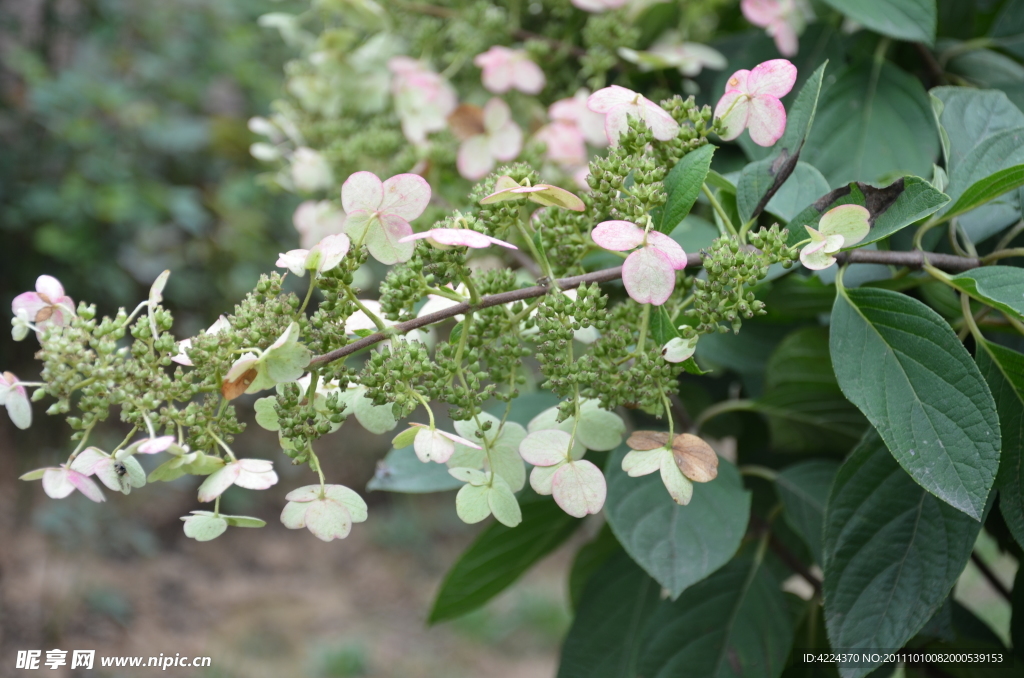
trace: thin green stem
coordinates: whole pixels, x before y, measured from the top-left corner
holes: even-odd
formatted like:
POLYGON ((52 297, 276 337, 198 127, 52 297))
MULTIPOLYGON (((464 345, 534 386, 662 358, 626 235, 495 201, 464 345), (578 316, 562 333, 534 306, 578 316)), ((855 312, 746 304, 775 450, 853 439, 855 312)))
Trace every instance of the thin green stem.
POLYGON ((322 499, 326 497, 325 488, 325 478, 318 458, 310 443, 307 446, 307 451, 309 455, 311 467, 315 470, 318 475, 320 482, 320 498, 322 499))
POLYGON ((738 468, 742 476, 743 475, 762 478, 771 482, 776 482, 779 473, 775 470, 767 467, 756 465, 745 465, 738 468))
POLYGON ((237 459, 233 452, 227 444, 221 439, 207 426, 206 430, 209 435, 220 445, 229 456, 232 461, 237 461, 237 459))
POLYGON ((114 454, 123 448, 128 443, 138 430, 138 426, 134 426, 125 437, 111 452, 111 454, 114 454))
POLYGON ((219 509, 221 498, 219 494, 215 499, 214 513, 214 517, 219 517, 219 509))
POLYGON ((981 259, 983 265, 1002 259, 1016 257, 1024 257, 1024 248, 1011 248, 992 252, 981 259))
POLYGON ((993 251, 998 251, 1003 250, 1008 247, 1011 242, 1024 230, 1024 220, 1019 222, 1005 234, 996 245, 993 251))
POLYGON ((650 316, 651 304, 644 304, 642 312, 639 334, 636 351, 637 355, 642 355, 644 351, 650 316))
POLYGON ((311 271, 310 276, 310 283, 306 294, 301 306, 296 313, 296 317, 302 316, 311 298, 313 291, 316 287, 316 273, 311 271))
POLYGON ((373 322, 378 331, 385 332, 387 327, 383 320, 374 313, 361 302, 355 295, 350 288, 346 287, 346 293, 349 298, 356 306, 362 312, 373 322))
POLYGON ((740 240, 742 244, 747 244, 747 236, 749 232, 753 225, 757 223, 757 216, 744 223, 740 230, 739 235, 740 240))
POLYGON ((410 391, 413 395, 424 407, 428 413, 430 430, 434 430, 436 428, 434 415, 428 401, 418 392, 410 389, 410 391))
MULTIPOLYGON (((528 231, 523 218, 516 221, 516 226, 524 240, 525 240, 536 262, 540 265, 545 276, 550 279, 554 280, 554 275, 550 265, 546 257, 542 252, 537 249, 532 236, 528 231)), ((528 214, 524 220, 529 219, 528 214)))
MULTIPOLYGON (((738 236, 735 227, 723 208, 713 193, 708 187, 705 182, 701 187, 703 192, 708 199, 714 210, 719 217, 726 230, 734 237, 738 236)), ((723 231, 721 235, 727 235, 723 231)))
POLYGON ((85 429, 81 440, 70 456, 67 463, 70 465, 85 446, 91 433, 91 432, 95 425, 95 423, 85 429))
POLYGON ((705 409, 696 419, 694 423, 694 429, 698 431, 709 421, 715 417, 728 412, 749 411, 753 410, 755 406, 754 401, 747 399, 734 399, 720 402, 713 405, 705 409))
POLYGON ((983 340, 983 336, 978 326, 970 307, 970 297, 965 293, 960 293, 960 302, 964 321, 967 327, 979 343, 983 340))

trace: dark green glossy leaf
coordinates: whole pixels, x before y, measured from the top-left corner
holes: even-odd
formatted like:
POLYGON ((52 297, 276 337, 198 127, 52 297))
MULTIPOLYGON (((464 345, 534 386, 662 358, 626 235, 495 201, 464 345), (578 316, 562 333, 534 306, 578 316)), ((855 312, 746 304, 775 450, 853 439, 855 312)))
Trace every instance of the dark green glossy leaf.
POLYGON ((1024 445, 1024 355, 1012 350, 982 339, 978 341, 977 363, 993 394, 998 410, 1002 441, 1002 451, 996 485, 999 490, 999 507, 1007 526, 1018 543, 1024 547, 1024 457, 1021 450, 1024 445))
POLYGON ((839 290, 832 316, 830 347, 834 370, 845 396, 859 408, 878 431, 901 466, 925 489, 977 520, 981 519, 998 468, 1000 443, 999 424, 992 395, 979 370, 949 325, 934 311, 911 297, 887 290, 866 288, 839 290))
POLYGON ((829 184, 822 174, 814 167, 804 162, 798 162, 792 174, 788 179, 769 201, 765 209, 769 213, 789 222, 809 206, 829 191, 829 184))
POLYGON ((766 560, 759 558, 752 543, 727 565, 711 576, 688 590, 674 603, 664 602, 656 609, 647 626, 638 676, 666 678, 680 676, 698 676, 712 678, 776 678, 781 674, 793 639, 793 623, 786 599, 780 590, 779 581, 771 575, 766 560))
MULTIPOLYGON (((1002 169, 972 184, 961 193, 954 204, 947 211, 945 216, 952 218, 970 211, 1008 192, 1024 185, 1024 164, 1021 164, 1002 169)), ((1023 134, 1020 139, 1024 139, 1023 134)))
MULTIPOLYGON (((826 622, 832 647, 848 651, 871 648, 900 648, 917 633, 940 608, 967 563, 982 524, 933 497, 919 486, 893 459, 879 435, 871 430, 838 472, 827 503, 824 538, 824 601, 826 622)), ((872 668, 845 668, 840 671, 844 678, 857 678, 868 674, 872 668)))
POLYGON ((629 477, 620 467, 627 450, 623 445, 610 457, 606 471, 608 490, 605 513, 615 535, 630 556, 676 598, 690 585, 703 579, 727 562, 735 553, 746 530, 750 505, 750 493, 744 489, 737 468, 724 459, 720 460, 718 478, 708 483, 695 483, 691 502, 686 507, 676 504, 665 489, 658 473, 636 478, 629 477))
POLYGON ((939 146, 934 119, 927 95, 917 78, 888 62, 884 62, 877 69, 870 63, 845 68, 822 95, 814 127, 807 141, 802 158, 819 169, 833 187, 853 181, 874 182, 890 181, 897 175, 929 176, 938 154, 939 146))
POLYGON ((589 579, 583 591, 573 623, 562 649, 558 678, 638 678, 637 667, 646 637, 646 624, 660 600, 660 587, 624 553, 620 552, 608 558, 589 579))
POLYGON ((922 42, 931 46, 935 39, 937 20, 936 0, 826 0, 824 1, 854 21, 876 32, 889 37, 912 42, 922 42))
MULTIPOLYGON (((771 154, 763 159, 747 165, 741 172, 737 185, 737 202, 740 218, 744 223, 762 212, 769 201, 787 182, 796 167, 806 139, 812 127, 827 61, 819 66, 804 84, 787 112, 787 122, 784 134, 772 148, 771 154)), ((812 201, 813 197, 795 210, 796 211, 812 201)), ((794 177, 794 183, 804 177, 794 177)))
POLYGON ((949 282, 975 299, 993 307, 1019 320, 1024 320, 1024 269, 1007 266, 987 266, 970 270, 952 277, 949 282))
POLYGON ((787 227, 789 231, 788 243, 792 246, 808 237, 804 225, 816 228, 821 216, 832 208, 847 204, 856 204, 866 207, 870 214, 871 230, 866 238, 856 245, 860 247, 883 239, 913 223, 935 212, 949 201, 949 197, 932 187, 930 183, 918 177, 906 176, 883 188, 877 188, 863 183, 855 182, 827 194, 793 218, 787 227))
POLYGON ((863 415, 846 399, 838 388, 803 385, 789 385, 766 391, 755 402, 752 409, 765 415, 768 419, 773 449, 797 453, 814 452, 845 452, 855 444, 862 434, 866 425, 863 415))
POLYGON ((430 463, 424 464, 416 455, 411 445, 400 449, 393 449, 379 462, 374 476, 367 485, 367 491, 384 491, 406 493, 430 493, 459 489, 464 483, 452 477, 444 464, 430 463))
POLYGON ((788 467, 780 472, 776 480, 776 489, 784 508, 784 516, 790 525, 805 541, 818 563, 822 563, 822 544, 825 507, 833 480, 839 467, 838 463, 826 460, 812 460, 788 467))
POLYGON ((436 598, 428 622, 433 623, 460 616, 478 608, 509 586, 538 561, 565 541, 580 525, 581 521, 568 515, 552 500, 546 498, 522 503, 522 522, 514 529, 497 522, 491 523, 462 555, 448 573, 436 598))
POLYGON ((839 389, 831 364, 828 330, 822 327, 803 327, 789 334, 779 344, 769 359, 765 372, 765 386, 767 390, 789 386, 804 386, 813 385, 825 387, 830 386, 839 389))
POLYGON ((701 188, 708 174, 712 158, 717 147, 707 144, 686 154, 667 175, 664 182, 667 200, 660 214, 660 219, 655 222, 658 231, 668 234, 673 231, 689 213, 701 192, 701 188))
POLYGON ((578 609, 585 589, 592 575, 617 552, 625 554, 606 521, 602 526, 597 536, 582 546, 577 552, 569 572, 569 599, 574 610, 578 609))

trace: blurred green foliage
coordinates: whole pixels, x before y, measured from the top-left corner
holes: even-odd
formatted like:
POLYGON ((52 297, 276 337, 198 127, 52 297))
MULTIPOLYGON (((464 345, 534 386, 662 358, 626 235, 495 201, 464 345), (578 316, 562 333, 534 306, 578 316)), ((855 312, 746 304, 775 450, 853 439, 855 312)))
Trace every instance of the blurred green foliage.
MULTIPOLYGON (((0 268, 3 272, 0 304, 32 286, 36 276, 45 272, 60 278, 72 298, 96 300, 105 314, 122 305, 133 306, 162 269, 175 270, 165 296, 176 309, 183 335, 202 327, 224 310, 224 300, 238 300, 283 248, 294 247, 297 238, 289 222, 295 199, 257 184, 259 165, 247 154, 252 137, 246 126, 248 118, 264 111, 281 92, 282 68, 290 53, 276 32, 259 27, 256 18, 267 11, 291 8, 291 3, 265 0, 0 0, 0 239, 0 268)), ((2 355, 4 364, 14 368, 35 349, 26 342, 16 356, 2 355)), ((12 342, 1 342, 7 353, 12 342)))

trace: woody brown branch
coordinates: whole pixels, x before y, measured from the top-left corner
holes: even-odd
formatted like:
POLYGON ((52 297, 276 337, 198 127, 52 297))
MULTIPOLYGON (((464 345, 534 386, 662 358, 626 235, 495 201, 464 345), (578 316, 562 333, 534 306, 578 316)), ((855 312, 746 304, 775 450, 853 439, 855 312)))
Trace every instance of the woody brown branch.
MULTIPOLYGON (((340 359, 385 340, 394 335, 400 335, 468 312, 535 298, 542 296, 555 287, 564 290, 574 289, 584 284, 608 282, 622 278, 622 270, 620 266, 556 280, 549 285, 539 285, 482 297, 478 304, 460 303, 448 308, 394 325, 388 332, 376 332, 328 353, 316 356, 310 362, 309 367, 320 366, 340 359)), ((840 264, 853 263, 871 263, 920 268, 926 263, 946 272, 956 273, 982 266, 979 258, 913 251, 854 250, 837 255, 840 264)), ((687 268, 699 268, 702 264, 701 254, 688 254, 687 268)))

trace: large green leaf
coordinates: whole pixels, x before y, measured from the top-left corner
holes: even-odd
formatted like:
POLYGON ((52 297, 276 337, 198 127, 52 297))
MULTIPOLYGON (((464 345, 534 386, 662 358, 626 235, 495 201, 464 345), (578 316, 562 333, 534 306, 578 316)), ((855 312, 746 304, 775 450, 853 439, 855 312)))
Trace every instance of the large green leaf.
POLYGON ((854 21, 876 32, 889 37, 912 42, 921 42, 931 45, 935 39, 937 23, 936 0, 826 0, 824 1, 854 21))
POLYGON ((645 637, 645 626, 653 611, 659 604, 659 586, 624 553, 620 552, 608 559, 588 580, 579 603, 574 622, 567 636, 562 649, 558 678, 637 678, 637 667, 645 637))
MULTIPOLYGON (((977 181, 964 190, 959 196, 956 201, 946 212, 947 217, 952 218, 970 211, 1024 185, 1024 163, 1005 168, 977 181)), ((1018 140, 1024 140, 1023 133, 1018 140)))
POLYGON ((784 509, 784 515, 788 523, 804 539, 818 563, 822 563, 822 544, 825 507, 831 486, 839 466, 837 462, 826 460, 813 460, 787 467, 778 474, 776 481, 776 488, 784 509))
POLYGON ((696 676, 711 678, 775 678, 781 675, 793 640, 793 623, 778 581, 770 574, 767 565, 750 545, 727 565, 704 581, 687 590, 675 603, 665 602, 654 611, 645 631, 646 640, 639 664, 639 676, 657 678, 696 676))
MULTIPOLYGON (((877 433, 871 431, 838 471, 827 503, 824 538, 824 605, 831 646, 849 653, 860 649, 899 648, 912 638, 940 608, 968 561, 981 524, 933 497, 919 486, 895 462, 877 433)), ((858 678, 869 673, 872 667, 841 669, 844 678, 858 678)))
POLYGON ((660 217, 655 223, 658 230, 663 233, 671 233, 689 213, 701 192, 701 187, 707 177, 716 147, 710 144, 706 144, 686 154, 667 175, 664 181, 667 200, 660 213, 660 217))
POLYGON ((774 449, 798 452, 836 451, 846 452, 860 439, 866 425, 863 415, 842 394, 832 369, 827 329, 819 327, 805 327, 790 334, 780 343, 770 358, 765 373, 765 391, 756 401, 754 409, 767 416, 774 449))
POLYGON ((936 189, 928 182, 916 176, 906 176, 881 189, 858 181, 834 190, 823 196, 791 220, 787 227, 789 232, 788 242, 791 246, 807 238, 805 224, 816 228, 821 216, 832 208, 847 204, 856 204, 866 207, 870 214, 871 229, 867 237, 856 245, 860 247, 883 239, 925 217, 932 214, 949 201, 949 197, 936 189))
POLYGON ((452 477, 444 464, 424 463, 418 459, 411 445, 400 449, 393 449, 379 462, 374 476, 367 485, 367 491, 385 491, 405 493, 430 493, 458 489, 463 486, 463 482, 452 477))
POLYGON ((769 201, 764 210, 788 222, 830 190, 827 180, 817 169, 805 162, 798 162, 792 174, 788 179, 769 201))
POLYGON ((769 201, 788 180, 796 167, 807 136, 812 128, 825 69, 828 62, 821 64, 804 84, 793 103, 788 109, 785 133, 772 148, 772 152, 768 157, 748 165, 742 170, 737 185, 737 205, 741 220, 745 222, 761 213, 769 201))
POLYGON ((906 174, 929 176, 939 148, 933 115, 925 92, 917 78, 888 63, 883 63, 875 70, 870 63, 844 69, 822 96, 815 124, 801 158, 819 169, 833 187, 854 181, 875 182, 906 174))
POLYGON ((882 436, 897 461, 922 487, 975 519, 981 519, 999 464, 1000 433, 994 400, 975 363, 948 324, 936 312, 911 297, 887 290, 870 288, 840 289, 832 314, 830 345, 833 365, 841 390, 865 415, 882 436))
POLYGON ((990 387, 998 409, 1002 440, 1002 452, 996 486, 999 490, 999 508, 1009 529, 1020 546, 1024 546, 1024 456, 1021 451, 1024 444, 1024 355, 1015 351, 981 339, 978 343, 976 359, 980 370, 990 387))
POLYGON ((1024 269, 1007 266, 987 266, 964 272, 950 278, 952 284, 972 297, 1017 319, 1024 321, 1024 269))
POLYGON ((703 579, 726 563, 735 553, 746 530, 750 506, 750 493, 744 489, 737 468, 724 459, 720 460, 718 478, 708 483, 695 483, 691 503, 682 507, 673 501, 657 473, 632 479, 620 468, 627 449, 621 446, 609 459, 606 471, 608 489, 605 512, 614 533, 629 555, 675 598, 689 586, 703 579))
POLYGON ((515 581, 534 564, 561 544, 577 529, 581 521, 566 514, 551 499, 540 499, 522 503, 522 522, 514 529, 497 522, 491 523, 462 555, 448 573, 436 598, 428 622, 433 623, 460 616, 480 607, 515 581))
MULTIPOLYGON (((1024 114, 1002 92, 960 87, 942 87, 931 90, 932 104, 939 122, 947 164, 946 169, 950 179, 948 191, 953 200, 958 200, 972 185, 1001 170, 1024 163, 1024 152, 1021 141, 1024 130, 1024 114)), ((1018 192, 1013 191, 961 216, 960 224, 973 240, 981 241, 1020 218, 1020 200, 1018 192)))

